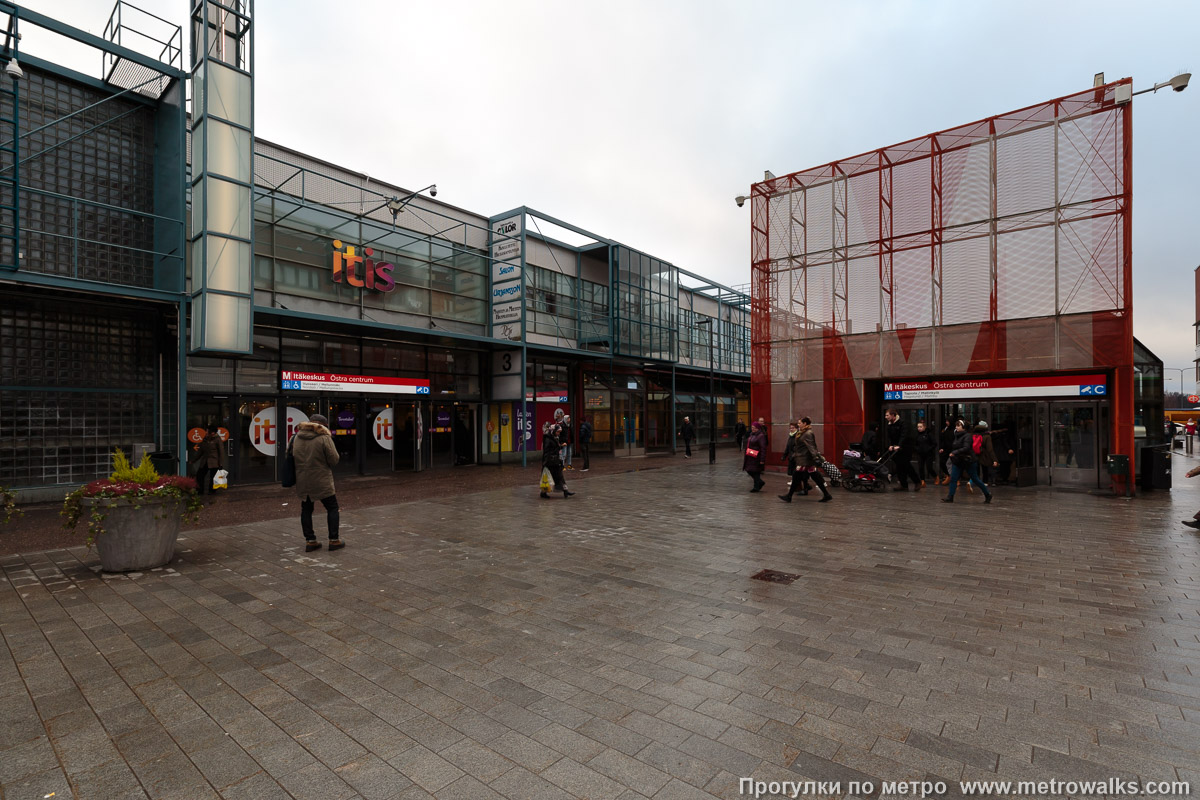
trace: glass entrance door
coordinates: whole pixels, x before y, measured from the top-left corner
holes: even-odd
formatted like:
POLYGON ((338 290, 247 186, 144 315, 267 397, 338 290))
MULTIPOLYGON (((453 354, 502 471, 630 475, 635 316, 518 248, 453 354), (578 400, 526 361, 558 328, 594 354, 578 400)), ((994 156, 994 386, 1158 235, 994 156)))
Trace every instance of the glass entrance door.
POLYGON ((1050 409, 1051 485, 1099 486, 1097 406, 1091 403, 1052 403, 1050 409))
POLYGON ((454 424, 453 437, 455 456, 455 466, 471 465, 477 463, 477 446, 478 438, 476 434, 476 408, 471 405, 455 405, 454 410, 454 424))
POLYGON ((365 474, 382 474, 392 469, 392 458, 397 438, 395 409, 392 403, 372 400, 367 402, 367 434, 365 438, 364 469, 365 474))
POLYGON ((1034 441, 1035 403, 993 403, 989 422, 993 443, 999 465, 996 476, 997 484, 1002 485, 1017 481, 1017 470, 1035 468, 1040 465, 1034 441))
POLYGON ((623 456, 643 455, 645 450, 642 426, 644 421, 641 406, 641 395, 618 391, 613 391, 612 395, 614 432, 614 455, 623 456))
POLYGON ((189 475, 194 469, 193 458, 200 443, 206 435, 208 426, 214 424, 218 426, 218 431, 225 454, 225 463, 235 481, 240 477, 235 471, 235 438, 233 434, 236 427, 230 415, 230 401, 228 397, 217 398, 189 396, 187 407, 187 425, 185 462, 189 475))

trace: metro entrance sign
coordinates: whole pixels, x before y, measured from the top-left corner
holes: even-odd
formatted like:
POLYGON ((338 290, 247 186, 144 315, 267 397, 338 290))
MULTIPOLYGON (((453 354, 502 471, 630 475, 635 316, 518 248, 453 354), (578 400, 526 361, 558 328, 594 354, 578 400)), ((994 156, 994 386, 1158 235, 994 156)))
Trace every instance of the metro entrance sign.
POLYGON ((996 398, 1037 397, 1105 397, 1107 393, 1106 377, 1101 374, 1068 376, 1058 375, 1037 376, 1020 378, 994 378, 958 379, 937 381, 891 382, 884 384, 884 401, 915 400, 966 400, 996 398))
POLYGON ((426 395, 430 394, 430 381, 426 379, 405 378, 384 376, 368 376, 305 372, 282 370, 281 375, 281 389, 287 391, 300 391, 353 392, 375 394, 407 394, 426 395))

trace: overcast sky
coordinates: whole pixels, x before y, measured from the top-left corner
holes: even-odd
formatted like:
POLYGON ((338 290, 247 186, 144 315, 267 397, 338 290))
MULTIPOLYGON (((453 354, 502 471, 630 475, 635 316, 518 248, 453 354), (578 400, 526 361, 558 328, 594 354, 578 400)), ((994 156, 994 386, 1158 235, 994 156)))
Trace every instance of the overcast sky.
MULTIPOLYGON (((749 208, 733 204, 767 169, 781 175, 1089 88, 1098 70, 1110 80, 1132 75, 1136 91, 1185 71, 1197 70, 1200 2, 830 2, 536 1, 256 0, 256 135, 405 188, 439 185, 438 199, 489 216, 523 204, 730 286, 749 283, 749 208)), ((1136 334, 1171 367, 1190 367, 1193 361, 1194 269, 1200 263, 1195 198, 1200 185, 1200 83, 1199 78, 1187 92, 1145 94, 1134 100, 1134 249, 1136 334)), ((108 0, 27 0, 26 5, 100 35, 112 7, 108 0)), ((189 0, 136 0, 139 6, 186 26, 189 0)), ((24 51, 50 58, 31 34, 21 41, 24 51)), ((1180 379, 1168 372, 1168 390, 1180 379)))

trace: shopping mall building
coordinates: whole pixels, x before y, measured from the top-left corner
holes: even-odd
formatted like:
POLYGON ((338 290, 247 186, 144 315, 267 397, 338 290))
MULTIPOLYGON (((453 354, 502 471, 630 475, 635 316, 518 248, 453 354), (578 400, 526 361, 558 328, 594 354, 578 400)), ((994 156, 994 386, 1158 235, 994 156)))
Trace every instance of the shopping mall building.
POLYGON ((803 414, 813 418, 825 453, 840 453, 891 405, 913 428, 920 419, 939 429, 944 419, 984 420, 1011 445, 1016 478, 1020 483, 1097 487, 1111 484, 1104 464, 1109 453, 1138 458, 1140 442, 1157 441, 1162 421, 1162 362, 1134 341, 1132 329, 1132 81, 1127 79, 781 177, 770 175, 752 187, 752 414, 779 422, 803 414))
POLYGON ((0 82, 0 360, 0 482, 29 498, 61 496, 62 488, 107 474, 112 450, 152 450, 181 467, 189 446, 209 423, 222 428, 233 482, 273 482, 287 433, 314 413, 329 417, 345 475, 525 460, 540 447, 540 428, 558 409, 594 424, 592 452, 628 456, 674 452, 683 415, 691 415, 700 441, 730 441, 739 412, 746 420, 749 406, 749 296, 529 207, 482 215, 435 200, 436 188, 409 191, 254 137, 253 21, 249 2, 196 3, 186 26, 178 27, 121 3, 102 38, 7 2, 0 2, 6 72, 0 82), (87 75, 55 62, 57 49, 18 51, 19 34, 35 27, 92 52, 104 70, 87 75), (189 64, 184 65, 183 35, 191 37, 189 64))

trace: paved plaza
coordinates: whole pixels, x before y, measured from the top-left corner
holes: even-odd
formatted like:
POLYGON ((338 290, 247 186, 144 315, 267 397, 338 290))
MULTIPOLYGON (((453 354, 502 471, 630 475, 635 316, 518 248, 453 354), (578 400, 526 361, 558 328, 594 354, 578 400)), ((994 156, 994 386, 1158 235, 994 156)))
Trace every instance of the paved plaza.
POLYGON ((368 798, 654 800, 742 796, 740 780, 830 782, 939 780, 957 797, 961 780, 1200 781, 1200 535, 1178 524, 1200 507, 1200 491, 1187 485, 1132 501, 1040 489, 998 489, 993 506, 962 492, 954 505, 937 502, 943 490, 856 496, 836 489, 834 503, 818 504, 816 494, 781 503, 784 476, 773 475, 760 495, 727 459, 713 468, 694 459, 659 469, 578 479, 576 497, 539 500, 534 469, 528 487, 459 494, 451 484, 436 499, 343 512, 344 551, 305 554, 295 519, 186 531, 170 567, 130 576, 101 576, 95 555, 82 548, 0 558, 0 798, 368 798), (786 584, 753 579, 763 569, 798 577, 786 584))

